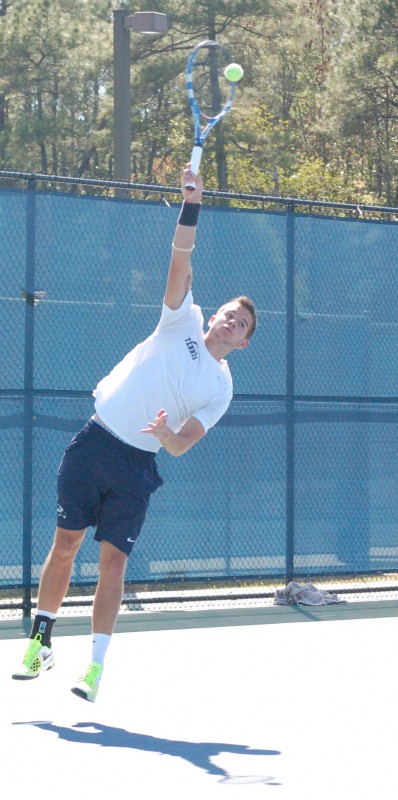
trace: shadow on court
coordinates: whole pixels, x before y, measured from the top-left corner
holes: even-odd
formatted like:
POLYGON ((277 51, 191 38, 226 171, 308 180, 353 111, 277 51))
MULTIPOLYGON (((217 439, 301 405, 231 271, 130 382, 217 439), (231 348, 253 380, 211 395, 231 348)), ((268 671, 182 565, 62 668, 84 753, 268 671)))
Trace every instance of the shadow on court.
MULTIPOLYGON (((124 729, 106 725, 96 722, 79 722, 67 728, 48 721, 13 722, 14 725, 30 725, 57 734, 62 740, 84 744, 96 744, 102 747, 120 747, 178 757, 183 759, 211 775, 215 775, 228 780, 235 780, 227 771, 212 763, 211 759, 223 753, 257 756, 271 756, 280 755, 280 751, 267 749, 253 749, 248 746, 227 743, 205 742, 200 743, 167 739, 131 732, 124 729)), ((259 782, 274 783, 274 778, 267 776, 258 776, 259 782)))

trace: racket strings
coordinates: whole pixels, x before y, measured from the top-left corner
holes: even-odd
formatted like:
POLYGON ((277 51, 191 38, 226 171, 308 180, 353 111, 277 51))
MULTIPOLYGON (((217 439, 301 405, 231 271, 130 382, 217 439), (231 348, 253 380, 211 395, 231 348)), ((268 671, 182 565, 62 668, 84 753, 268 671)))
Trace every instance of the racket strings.
POLYGON ((192 85, 197 104, 203 117, 210 119, 218 115, 222 110, 228 100, 230 92, 230 85, 224 75, 225 68, 229 62, 228 55, 221 47, 202 47, 196 58, 192 76, 192 85))

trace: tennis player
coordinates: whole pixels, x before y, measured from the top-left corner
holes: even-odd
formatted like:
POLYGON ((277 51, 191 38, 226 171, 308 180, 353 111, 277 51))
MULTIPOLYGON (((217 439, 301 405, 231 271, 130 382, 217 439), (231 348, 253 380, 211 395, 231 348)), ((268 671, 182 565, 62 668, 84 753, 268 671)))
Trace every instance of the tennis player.
POLYGON ((163 483, 156 466, 156 454, 161 446, 172 456, 181 456, 197 443, 228 409, 232 396, 232 381, 226 357, 232 350, 245 350, 256 326, 256 313, 252 302, 244 295, 229 301, 210 317, 208 329, 204 334, 204 321, 200 308, 193 303, 191 257, 194 246, 203 188, 202 180, 191 172, 189 164, 182 177, 183 202, 172 244, 172 253, 161 318, 154 332, 125 356, 95 388, 95 413, 66 448, 57 476, 58 508, 54 541, 43 568, 40 582, 36 615, 32 627, 29 643, 20 670, 13 674, 13 679, 33 679, 54 666, 51 632, 58 610, 67 592, 74 561, 88 526, 96 526, 95 539, 100 542, 99 579, 93 604, 91 661, 86 671, 72 688, 74 694, 91 702, 95 701, 104 666, 104 661, 123 597, 126 563, 143 525, 151 494, 163 483), (196 186, 193 191, 184 186, 193 180, 196 186))

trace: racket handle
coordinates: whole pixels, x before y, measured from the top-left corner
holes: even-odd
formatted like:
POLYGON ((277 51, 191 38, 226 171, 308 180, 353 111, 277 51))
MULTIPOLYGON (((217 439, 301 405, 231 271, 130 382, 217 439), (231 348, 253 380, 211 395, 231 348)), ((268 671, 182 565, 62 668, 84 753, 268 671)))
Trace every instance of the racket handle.
MULTIPOLYGON (((200 145, 194 145, 191 155, 191 171, 198 175, 203 151, 203 147, 200 145)), ((194 190, 196 188, 196 184, 193 182, 189 182, 185 184, 185 188, 194 190)))

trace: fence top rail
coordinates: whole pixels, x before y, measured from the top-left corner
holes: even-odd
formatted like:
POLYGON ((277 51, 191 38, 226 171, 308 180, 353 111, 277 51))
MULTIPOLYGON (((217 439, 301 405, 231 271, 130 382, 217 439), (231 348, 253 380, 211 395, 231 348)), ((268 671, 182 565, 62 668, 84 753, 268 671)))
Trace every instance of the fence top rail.
MULTIPOLYGON (((207 197, 267 203, 282 204, 293 209, 296 206, 301 206, 336 209, 343 209, 353 211, 359 214, 364 211, 398 214, 398 207, 371 205, 306 199, 302 198, 234 192, 229 192, 214 190, 204 190, 203 195, 207 197)), ((104 180, 25 172, 0 170, 0 178, 24 180, 30 183, 39 182, 56 183, 107 188, 114 188, 134 191, 135 190, 150 192, 176 194, 180 194, 180 187, 104 180)))

